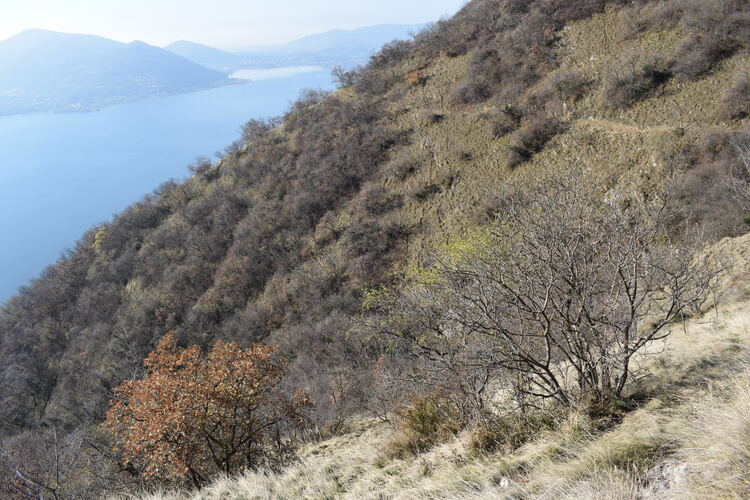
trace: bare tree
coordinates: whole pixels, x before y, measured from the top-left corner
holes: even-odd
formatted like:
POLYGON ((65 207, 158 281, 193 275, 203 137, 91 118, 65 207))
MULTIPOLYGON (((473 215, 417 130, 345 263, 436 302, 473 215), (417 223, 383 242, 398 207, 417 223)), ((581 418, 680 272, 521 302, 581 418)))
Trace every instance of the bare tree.
POLYGON ((142 485, 135 477, 133 471, 127 471, 116 464, 107 454, 110 444, 97 443, 97 436, 82 429, 66 434, 52 426, 26 432, 5 440, 0 446, 0 497, 9 499, 68 500, 87 498, 97 498, 113 493, 119 493, 142 485))
POLYGON ((345 88, 353 86, 357 81, 359 77, 359 73, 357 69, 355 69, 348 71, 340 66, 334 66, 331 71, 331 75, 341 88, 345 88))
POLYGON ((381 332, 402 340, 425 358, 450 367, 475 393, 475 403, 479 409, 485 403, 488 384, 501 373, 522 402, 554 400, 565 406, 619 399, 633 374, 634 356, 651 344, 670 335, 667 326, 697 308, 709 294, 717 273, 714 267, 698 258, 695 242, 671 242, 664 231, 665 201, 647 202, 633 194, 599 193, 584 178, 584 171, 575 170, 517 190, 505 197, 497 221, 459 250, 440 257, 432 270, 406 285, 399 294, 382 294, 372 302, 382 315, 371 323, 381 332))
POLYGON ((746 135, 735 141, 735 147, 740 162, 733 175, 729 177, 728 184, 735 198, 744 210, 750 211, 750 136, 746 135))
MULTIPOLYGON (((391 396, 397 392, 409 394, 412 400, 424 393, 437 393, 450 402, 465 418, 477 420, 487 415, 487 404, 491 397, 490 384, 501 377, 502 364, 491 341, 476 330, 456 323, 448 324, 446 313, 453 307, 451 295, 431 276, 425 279, 403 284, 403 288, 372 293, 366 301, 365 306, 369 313, 364 325, 375 336, 399 340, 391 349, 390 356, 397 358, 412 358, 411 370, 404 370, 389 389, 391 396)), ((378 405, 379 391, 374 383, 371 405, 378 405)))

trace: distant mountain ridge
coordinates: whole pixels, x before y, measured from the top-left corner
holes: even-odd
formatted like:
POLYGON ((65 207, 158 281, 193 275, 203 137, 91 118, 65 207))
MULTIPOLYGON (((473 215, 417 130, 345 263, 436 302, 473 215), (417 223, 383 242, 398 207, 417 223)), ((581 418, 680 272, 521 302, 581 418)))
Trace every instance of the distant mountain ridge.
POLYGON ((196 63, 209 67, 231 65, 237 62, 238 56, 234 54, 205 45, 185 40, 181 40, 167 45, 164 49, 196 63))
MULTIPOLYGON (((344 47, 377 50, 385 43, 395 39, 409 38, 410 34, 418 32, 425 27, 428 23, 418 24, 389 24, 370 26, 348 30, 339 29, 311 35, 274 47, 266 49, 271 51, 276 50, 286 52, 315 52, 344 47)), ((262 52, 263 48, 247 52, 262 52)))
POLYGON ((366 63, 371 55, 386 43, 395 39, 409 39, 410 35, 423 29, 428 23, 419 24, 389 24, 370 26, 348 30, 339 29, 311 35, 279 45, 247 48, 229 52, 198 43, 183 40, 167 45, 165 49, 194 62, 217 70, 228 71, 234 69, 272 67, 288 65, 317 65, 328 67, 339 65, 351 67, 366 63))
POLYGON ((0 114, 6 114, 41 111, 82 111, 93 110, 109 105, 162 95, 175 94, 228 83, 226 76, 216 71, 206 68, 166 50, 140 42, 122 43, 92 35, 69 34, 43 30, 27 30, 0 43, 0 114))

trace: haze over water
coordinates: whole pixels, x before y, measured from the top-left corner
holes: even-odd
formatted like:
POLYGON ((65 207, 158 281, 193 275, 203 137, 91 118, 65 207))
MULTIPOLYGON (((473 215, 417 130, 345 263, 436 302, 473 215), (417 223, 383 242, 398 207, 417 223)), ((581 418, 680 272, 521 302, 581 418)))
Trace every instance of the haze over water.
POLYGON ((0 117, 0 235, 0 303, 54 261, 92 225, 104 221, 169 179, 187 177, 186 165, 199 155, 211 156, 239 137, 239 127, 251 118, 273 116, 283 113, 304 88, 333 88, 329 71, 278 68, 271 74, 257 73, 253 82, 112 107, 97 112, 78 114, 52 114, 46 113, 0 117))

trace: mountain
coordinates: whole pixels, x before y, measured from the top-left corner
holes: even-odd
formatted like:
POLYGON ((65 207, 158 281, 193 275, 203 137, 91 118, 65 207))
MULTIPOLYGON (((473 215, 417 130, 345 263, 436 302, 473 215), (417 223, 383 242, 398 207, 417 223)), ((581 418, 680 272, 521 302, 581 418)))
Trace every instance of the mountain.
MULTIPOLYGON (((411 40, 384 46, 364 67, 343 75, 337 92, 306 91, 282 118, 249 122, 220 162, 197 161, 185 183, 169 183, 83 235, 76 246, 0 309, 0 459, 0 491, 13 491, 24 472, 38 479, 20 484, 27 496, 44 496, 56 463, 78 464, 54 492, 77 498, 130 490, 167 491, 165 498, 645 498, 747 498, 747 458, 750 271, 748 245, 750 199, 749 152, 750 5, 741 1, 472 0, 456 15, 411 40), (181 360, 148 376, 170 383, 213 344, 218 362, 236 345, 249 348, 257 343, 276 346, 285 373, 277 395, 291 394, 309 410, 293 417, 307 432, 276 434, 279 444, 297 443, 304 459, 256 471, 264 443, 248 457, 208 435, 226 428, 230 441, 243 426, 231 408, 225 423, 183 418, 180 406, 199 412, 188 396, 167 410, 145 390, 137 407, 149 409, 147 423, 135 417, 118 422, 137 434, 100 433, 110 403, 127 415, 122 383, 143 377, 160 360, 181 360), (195 348, 176 351, 161 341, 168 331, 180 346, 195 348), (198 437, 185 443, 183 428, 198 425, 198 437), (221 452, 233 453, 230 461, 216 463, 221 452)), ((225 394, 224 369, 194 385, 225 394)))
POLYGON ((164 48, 168 51, 178 55, 184 58, 207 67, 216 68, 231 66, 237 63, 238 58, 236 55, 204 45, 188 41, 182 40, 170 44, 164 48))
POLYGON ((366 63, 371 55, 384 44, 396 39, 407 39, 424 28, 427 24, 400 25, 396 24, 389 24, 365 27, 351 30, 335 30, 308 36, 280 45, 242 49, 235 54, 204 45, 188 41, 177 41, 164 48, 169 51, 201 65, 226 72, 246 68, 263 68, 300 65, 316 65, 325 67, 342 66, 350 68, 366 63))
POLYGON ((395 39, 406 39, 422 30, 427 24, 423 23, 409 25, 389 24, 372 26, 349 30, 333 30, 308 36, 269 49, 292 53, 305 53, 335 50, 368 51, 374 51, 378 49, 384 44, 395 39))
POLYGON ((396 39, 408 39, 428 24, 399 25, 395 24, 388 24, 365 27, 351 30, 334 30, 301 38, 281 45, 250 48, 238 51, 244 66, 293 65, 318 65, 326 67, 341 66, 350 68, 367 63, 371 55, 386 43, 396 39))
POLYGON ((366 63, 371 55, 384 44, 396 39, 407 39, 424 28, 426 24, 401 25, 397 24, 388 24, 365 27, 351 30, 335 30, 308 36, 281 45, 240 49, 234 54, 208 46, 188 41, 179 41, 166 46, 165 49, 201 65, 226 72, 246 68, 263 68, 302 65, 314 65, 326 67, 342 66, 349 69, 366 63))
POLYGON ((113 104, 162 95, 174 94, 227 83, 226 77, 220 73, 203 67, 167 51, 141 42, 121 43, 96 36, 60 33, 42 30, 28 30, 0 43, 0 114, 40 111, 73 111, 90 110, 113 104))

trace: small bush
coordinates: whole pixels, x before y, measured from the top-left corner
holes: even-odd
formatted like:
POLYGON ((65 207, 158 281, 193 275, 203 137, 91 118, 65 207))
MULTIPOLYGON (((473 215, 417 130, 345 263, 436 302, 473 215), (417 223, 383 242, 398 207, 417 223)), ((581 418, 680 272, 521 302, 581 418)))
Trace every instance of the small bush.
POLYGON ((417 186, 411 191, 410 196, 412 199, 418 202, 422 202, 441 192, 442 190, 441 186, 437 183, 430 183, 426 184, 417 186))
POLYGON ((398 437, 391 442, 386 453, 390 458, 401 458, 405 456, 421 453, 457 434, 465 427, 466 423, 461 417, 455 406, 451 401, 440 395, 431 395, 419 399, 410 407, 401 412, 399 420, 399 430, 398 437))
POLYGON ((424 121, 428 124, 435 124, 440 122, 444 120, 445 115, 437 112, 428 111, 421 114, 424 121))
POLYGON ((578 71, 574 70, 566 70, 554 73, 549 79, 547 85, 556 92, 560 94, 563 98, 575 100, 583 96, 587 88, 588 82, 584 75, 578 71))
POLYGON ((629 55, 619 68, 607 75, 604 80, 603 105, 613 109, 624 108, 647 96, 655 89, 668 80, 671 76, 668 62, 654 58, 644 63, 636 62, 638 55, 629 55))
POLYGON ((363 207, 366 213, 373 216, 381 216, 396 209, 401 207, 403 203, 403 196, 387 192, 383 187, 373 182, 364 185, 355 202, 363 207))
POLYGON ((199 156, 191 163, 187 167, 190 173, 196 175, 202 175, 207 173, 212 167, 212 163, 208 157, 204 156, 199 156))
POLYGON ((733 0, 700 1, 694 0, 687 3, 682 22, 689 31, 689 35, 680 46, 679 55, 672 68, 676 76, 683 80, 694 79, 711 71, 718 63, 742 49, 747 49, 750 38, 750 11, 746 2, 733 0))
POLYGON ((412 42, 405 40, 393 40, 382 47, 378 53, 371 57, 371 64, 373 68, 381 68, 404 60, 409 54, 413 45, 412 42))
POLYGON ((360 76, 360 71, 356 69, 350 71, 346 71, 343 67, 339 66, 334 66, 332 69, 331 74, 334 79, 338 84, 339 88, 346 88, 354 86, 357 82, 360 76))
POLYGON ((732 120, 741 120, 750 116, 750 79, 746 73, 740 77, 726 92, 719 107, 719 115, 724 118, 732 120))
POLYGON ((558 425, 557 414, 540 410, 530 411, 531 412, 513 414, 505 417, 495 418, 473 429, 471 436, 470 446, 474 449, 490 452, 500 452, 509 453, 537 437, 541 431, 553 429, 558 425))
POLYGON ((282 119, 278 117, 272 117, 274 118, 260 119, 251 119, 241 127, 241 137, 245 144, 249 144, 262 138, 269 132, 283 123, 282 119))
POLYGON ((486 83, 477 81, 469 81, 461 84, 454 89, 452 94, 455 102, 462 104, 475 104, 485 101, 491 97, 493 93, 492 89, 486 83))
POLYGON ((620 36, 623 40, 627 40, 636 38, 642 33, 649 31, 653 31, 666 30, 672 28, 680 21, 682 14, 683 0, 673 0, 671 1, 648 3, 644 5, 633 5, 623 9, 620 14, 619 25, 619 30, 620 36))
POLYGON ((410 86, 415 87, 423 86, 428 80, 428 76, 424 70, 416 70, 410 72, 405 75, 405 80, 410 86))
POLYGON ((553 117, 539 116, 533 118, 525 125, 511 136, 511 144, 507 156, 507 163, 510 168, 514 167, 528 160, 536 153, 542 150, 545 145, 554 137, 565 130, 565 124, 553 117))
POLYGON ((534 110, 556 109, 561 107, 565 102, 574 102, 582 97, 587 91, 589 84, 588 80, 579 72, 575 70, 565 70, 554 73, 534 90, 526 99, 528 106, 534 110))
POLYGON ((455 145, 452 149, 452 153, 457 160, 461 162, 468 162, 473 159, 473 155, 469 152, 459 145, 455 145))
POLYGON ((694 224, 699 227, 703 227, 707 238, 720 238, 744 233, 747 229, 742 223, 744 212, 732 193, 732 173, 736 171, 738 159, 734 143, 738 140, 738 136, 725 128, 715 127, 702 130, 689 131, 686 142, 690 145, 685 152, 673 190, 675 195, 673 210, 680 216, 671 221, 670 225, 674 224, 671 230, 678 234, 684 230, 684 224, 694 224))
POLYGON ((392 176, 401 181, 403 181, 417 171, 422 163, 422 160, 415 154, 406 152, 399 155, 390 162, 386 169, 387 175, 392 176))
POLYGON ((519 110, 511 107, 506 107, 503 109, 495 112, 485 117, 488 121, 487 128, 488 132, 495 138, 500 138, 516 130, 520 125, 522 114, 519 110))
POLYGON ((676 61, 672 69, 675 75, 682 80, 689 80, 694 79, 707 73, 718 63, 722 60, 730 56, 736 49, 735 43, 725 37, 714 38, 706 40, 698 36, 693 36, 686 41, 683 45, 680 52, 680 56, 676 61))

